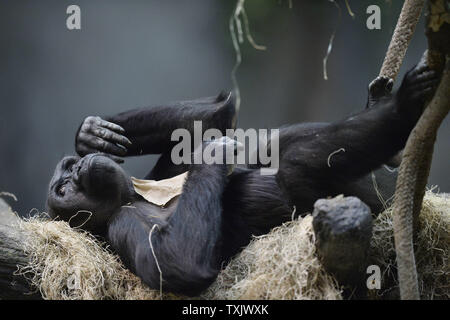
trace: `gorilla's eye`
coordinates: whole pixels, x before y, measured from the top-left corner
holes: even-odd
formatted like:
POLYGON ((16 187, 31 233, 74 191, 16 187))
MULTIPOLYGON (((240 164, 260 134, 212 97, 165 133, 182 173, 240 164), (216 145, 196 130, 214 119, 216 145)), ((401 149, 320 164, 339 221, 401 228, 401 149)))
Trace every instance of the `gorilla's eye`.
POLYGON ((57 190, 57 194, 62 197, 63 195, 64 197, 65 193, 66 185, 64 184, 60 186, 59 186, 57 190))

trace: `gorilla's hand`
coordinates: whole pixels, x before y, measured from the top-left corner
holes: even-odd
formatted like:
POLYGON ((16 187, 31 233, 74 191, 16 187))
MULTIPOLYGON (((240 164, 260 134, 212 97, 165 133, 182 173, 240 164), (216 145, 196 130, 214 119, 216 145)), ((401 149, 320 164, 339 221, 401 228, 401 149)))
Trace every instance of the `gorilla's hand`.
POLYGON ((398 91, 396 97, 397 107, 399 112, 411 115, 414 118, 418 119, 423 111, 426 101, 431 99, 439 83, 440 75, 439 73, 429 68, 424 58, 411 70, 406 74, 398 91))
POLYGON ((76 151, 81 157, 91 153, 104 153, 111 157, 115 161, 119 163, 123 163, 123 159, 119 158, 125 156, 127 153, 127 147, 131 146, 130 140, 124 136, 125 131, 121 126, 104 120, 99 117, 89 116, 84 120, 77 133, 75 145, 76 151))

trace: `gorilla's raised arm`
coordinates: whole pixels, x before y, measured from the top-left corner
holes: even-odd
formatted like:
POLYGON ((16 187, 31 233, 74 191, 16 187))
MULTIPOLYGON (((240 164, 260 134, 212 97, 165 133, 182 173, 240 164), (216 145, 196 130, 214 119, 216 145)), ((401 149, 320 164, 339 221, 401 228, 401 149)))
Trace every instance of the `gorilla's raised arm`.
POLYGON ((233 127, 235 109, 233 96, 229 93, 222 93, 217 96, 188 101, 177 102, 162 106, 157 106, 131 110, 111 116, 86 118, 80 127, 76 135, 76 150, 80 157, 90 153, 101 152, 112 155, 116 161, 120 161, 117 157, 142 155, 143 154, 159 154, 171 149, 175 142, 171 142, 171 134, 176 129, 184 128, 192 133, 194 128, 194 121, 202 121, 202 129, 215 128, 221 130, 225 136, 225 129, 233 127))

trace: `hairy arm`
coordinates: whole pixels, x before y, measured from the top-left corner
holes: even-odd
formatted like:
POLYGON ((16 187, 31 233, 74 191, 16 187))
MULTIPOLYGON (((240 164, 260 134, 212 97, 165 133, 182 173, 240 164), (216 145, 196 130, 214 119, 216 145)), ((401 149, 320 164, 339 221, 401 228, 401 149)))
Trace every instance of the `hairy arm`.
POLYGON ((217 96, 189 101, 177 102, 162 106, 157 106, 131 110, 110 116, 101 117, 89 117, 84 120, 76 135, 76 149, 80 156, 96 152, 103 152, 111 155, 116 160, 121 161, 116 157, 133 156, 147 154, 157 154, 167 152, 176 142, 171 141, 172 132, 177 129, 185 129, 192 133, 194 128, 194 121, 202 121, 203 131, 209 128, 216 128, 225 133, 225 129, 230 128, 235 114, 234 100, 231 94, 222 93, 217 96))
POLYGON ((139 205, 135 208, 122 208, 120 212, 113 217, 109 225, 108 234, 108 239, 112 246, 119 254, 127 266, 153 289, 160 289, 160 275, 163 280, 162 285, 163 289, 172 292, 195 296, 205 289, 213 282, 219 271, 220 266, 221 250, 220 246, 222 221, 222 207, 221 202, 226 180, 226 165, 193 165, 184 186, 175 211, 166 221, 161 219, 151 217, 145 206, 139 205), (149 237, 153 248, 150 246, 149 237))

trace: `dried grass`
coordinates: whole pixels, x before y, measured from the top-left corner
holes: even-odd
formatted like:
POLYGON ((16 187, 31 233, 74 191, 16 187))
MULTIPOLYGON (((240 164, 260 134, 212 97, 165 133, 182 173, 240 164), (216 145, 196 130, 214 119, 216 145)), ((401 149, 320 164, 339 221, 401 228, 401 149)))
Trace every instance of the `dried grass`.
MULTIPOLYGON (((84 231, 71 228, 64 222, 44 220, 41 216, 22 221, 19 226, 28 232, 29 238, 24 245, 31 258, 28 266, 21 268, 18 272, 27 276, 46 299, 161 299, 159 290, 150 290, 135 276, 123 266, 118 257, 110 252, 106 246, 84 231)), ((314 235, 311 216, 307 216, 273 229, 269 234, 256 238, 222 270, 214 284, 199 298, 210 299, 342 299, 341 292, 335 280, 325 272, 315 254, 314 235)), ((420 277, 422 299, 450 298, 450 272, 449 268, 450 242, 450 198, 427 192, 420 218, 420 232, 417 238, 417 264, 420 277)), ((375 220, 371 254, 374 264, 379 265, 384 275, 383 287, 371 298, 383 298, 396 297, 396 276, 391 213, 389 208, 375 220)), ((165 293, 164 299, 183 298, 165 293)))
POLYGON ((294 299, 298 300, 313 299, 342 299, 341 292, 336 282, 322 267, 315 253, 315 237, 312 225, 312 216, 306 216, 305 218, 287 223, 274 229, 268 234, 254 239, 220 274, 216 281, 204 295, 209 299, 294 299))
MULTIPOLYGON (((419 288, 422 299, 450 299, 450 197, 445 195, 441 195, 428 191, 425 196, 422 209, 419 218, 419 233, 417 234, 415 250, 416 263, 419 279, 419 288)), ((396 256, 393 235, 392 208, 388 208, 386 211, 379 215, 374 224, 373 235, 371 246, 371 254, 374 264, 377 264, 383 272, 383 278, 382 289, 374 294, 373 298, 398 298, 398 283, 396 279, 397 272, 395 259, 396 256)))
POLYGON ((154 299, 159 297, 159 293, 149 289, 133 274, 124 268, 118 257, 112 254, 89 233, 71 228, 66 222, 58 221, 49 221, 39 216, 20 222, 20 227, 29 233, 28 240, 25 244, 25 251, 31 256, 29 265, 19 269, 18 273, 28 277, 32 284, 39 289, 44 299, 60 299, 64 300, 81 299, 154 299))

